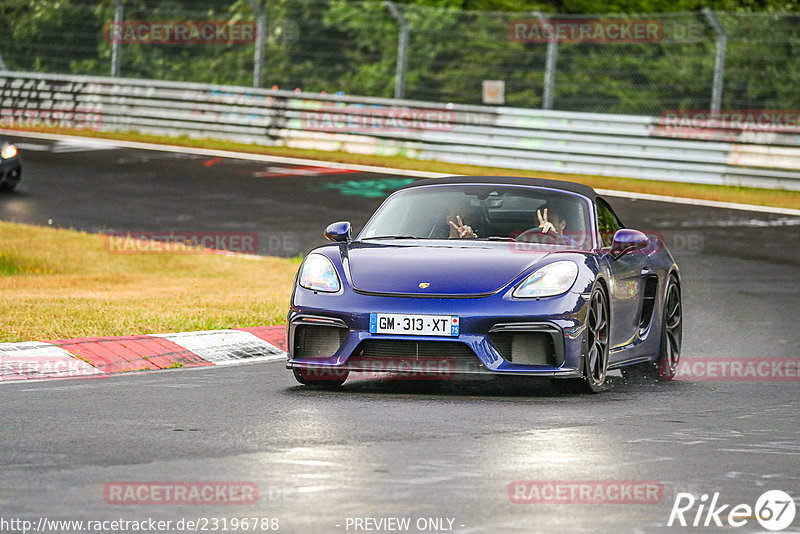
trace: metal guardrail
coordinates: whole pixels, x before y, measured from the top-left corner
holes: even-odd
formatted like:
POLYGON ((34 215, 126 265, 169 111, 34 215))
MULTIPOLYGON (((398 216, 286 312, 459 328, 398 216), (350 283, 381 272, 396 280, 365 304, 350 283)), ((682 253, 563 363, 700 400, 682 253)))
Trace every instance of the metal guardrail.
POLYGON ((238 142, 383 155, 404 155, 412 158, 507 168, 662 180, 800 190, 800 134, 789 131, 734 131, 714 128, 681 130, 667 125, 663 118, 448 104, 402 100, 331 95, 176 82, 0 71, 0 125, 6 128, 47 126, 104 131, 132 131, 169 136, 186 135, 196 138, 220 138, 238 142))

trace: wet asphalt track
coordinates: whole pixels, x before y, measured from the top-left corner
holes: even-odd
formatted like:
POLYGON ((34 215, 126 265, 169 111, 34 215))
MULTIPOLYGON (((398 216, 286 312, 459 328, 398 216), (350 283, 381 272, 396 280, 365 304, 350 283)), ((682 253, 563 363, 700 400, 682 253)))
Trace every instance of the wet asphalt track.
MULTIPOLYGON (((645 532, 677 530, 665 527, 676 492, 720 494, 720 504, 753 503, 766 489, 780 489, 800 497, 800 399, 797 381, 633 383, 615 379, 612 390, 596 396, 557 396, 545 385, 489 380, 455 380, 439 386, 356 379, 334 393, 299 388, 280 362, 209 369, 192 369, 87 380, 1 385, 0 398, 0 518, 102 519, 278 517, 281 532, 355 532, 346 519, 375 517, 452 518, 454 532, 645 532), (123 481, 253 481, 262 494, 258 504, 243 506, 125 506, 105 504, 102 491, 106 482, 123 481), (652 480, 664 484, 664 498, 660 504, 617 505, 565 504, 512 504, 507 491, 514 480, 589 480, 652 480)), ((326 174, 279 165, 123 149, 97 149, 79 144, 21 139, 24 172, 20 191, 0 197, 0 219, 89 230, 257 232, 261 252, 295 256, 322 242, 320 235, 326 223, 347 218, 359 227, 385 194, 404 179, 384 175, 326 174)), ((800 353, 800 283, 800 218, 614 198, 610 200, 628 226, 664 233, 682 269, 685 314, 684 357, 797 357, 800 353)), ((735 532, 762 531, 753 520, 735 532)), ((800 533, 800 513, 791 528, 800 533)))

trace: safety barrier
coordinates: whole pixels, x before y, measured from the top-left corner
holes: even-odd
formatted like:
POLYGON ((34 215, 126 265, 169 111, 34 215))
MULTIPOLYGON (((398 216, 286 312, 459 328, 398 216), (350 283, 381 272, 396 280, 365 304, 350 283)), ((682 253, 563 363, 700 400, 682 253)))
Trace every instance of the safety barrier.
POLYGON ((103 131, 136 131, 150 134, 225 139, 238 142, 381 155, 404 155, 412 158, 506 168, 686 182, 800 190, 800 129, 790 114, 779 126, 746 121, 709 121, 692 116, 650 117, 449 104, 162 81, 0 71, 0 125, 9 129, 42 126, 103 131))

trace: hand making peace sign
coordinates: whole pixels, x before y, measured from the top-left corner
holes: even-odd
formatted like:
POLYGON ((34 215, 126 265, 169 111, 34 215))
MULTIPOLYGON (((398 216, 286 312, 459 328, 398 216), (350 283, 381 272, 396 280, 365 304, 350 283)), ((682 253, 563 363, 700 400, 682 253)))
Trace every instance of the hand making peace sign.
POLYGON ((461 219, 460 215, 456 215, 456 222, 453 222, 453 219, 448 221, 451 229, 449 238, 454 238, 477 237, 476 235, 470 226, 464 224, 461 219))
POLYGON ((548 233, 551 229, 554 233, 558 233, 553 223, 548 221, 548 210, 546 207, 544 210, 544 215, 542 215, 541 210, 537 210, 537 215, 539 222, 539 227, 537 227, 542 229, 542 233, 548 233))

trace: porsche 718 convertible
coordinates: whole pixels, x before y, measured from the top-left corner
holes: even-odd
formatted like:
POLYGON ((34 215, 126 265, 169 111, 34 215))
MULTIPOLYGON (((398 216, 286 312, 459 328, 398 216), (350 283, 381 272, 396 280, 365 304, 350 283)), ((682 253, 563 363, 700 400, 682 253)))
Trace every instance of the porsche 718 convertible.
POLYGON ((507 177, 456 177, 417 180, 390 195, 354 239, 349 221, 330 224, 324 234, 332 243, 316 248, 305 257, 297 274, 288 316, 288 366, 301 384, 333 387, 343 384, 350 372, 393 373, 412 378, 446 378, 462 372, 549 378, 557 392, 597 392, 603 390, 609 369, 644 372, 669 380, 674 377, 680 353, 682 332, 681 282, 678 267, 661 239, 623 226, 608 202, 586 185, 551 180, 507 177))

